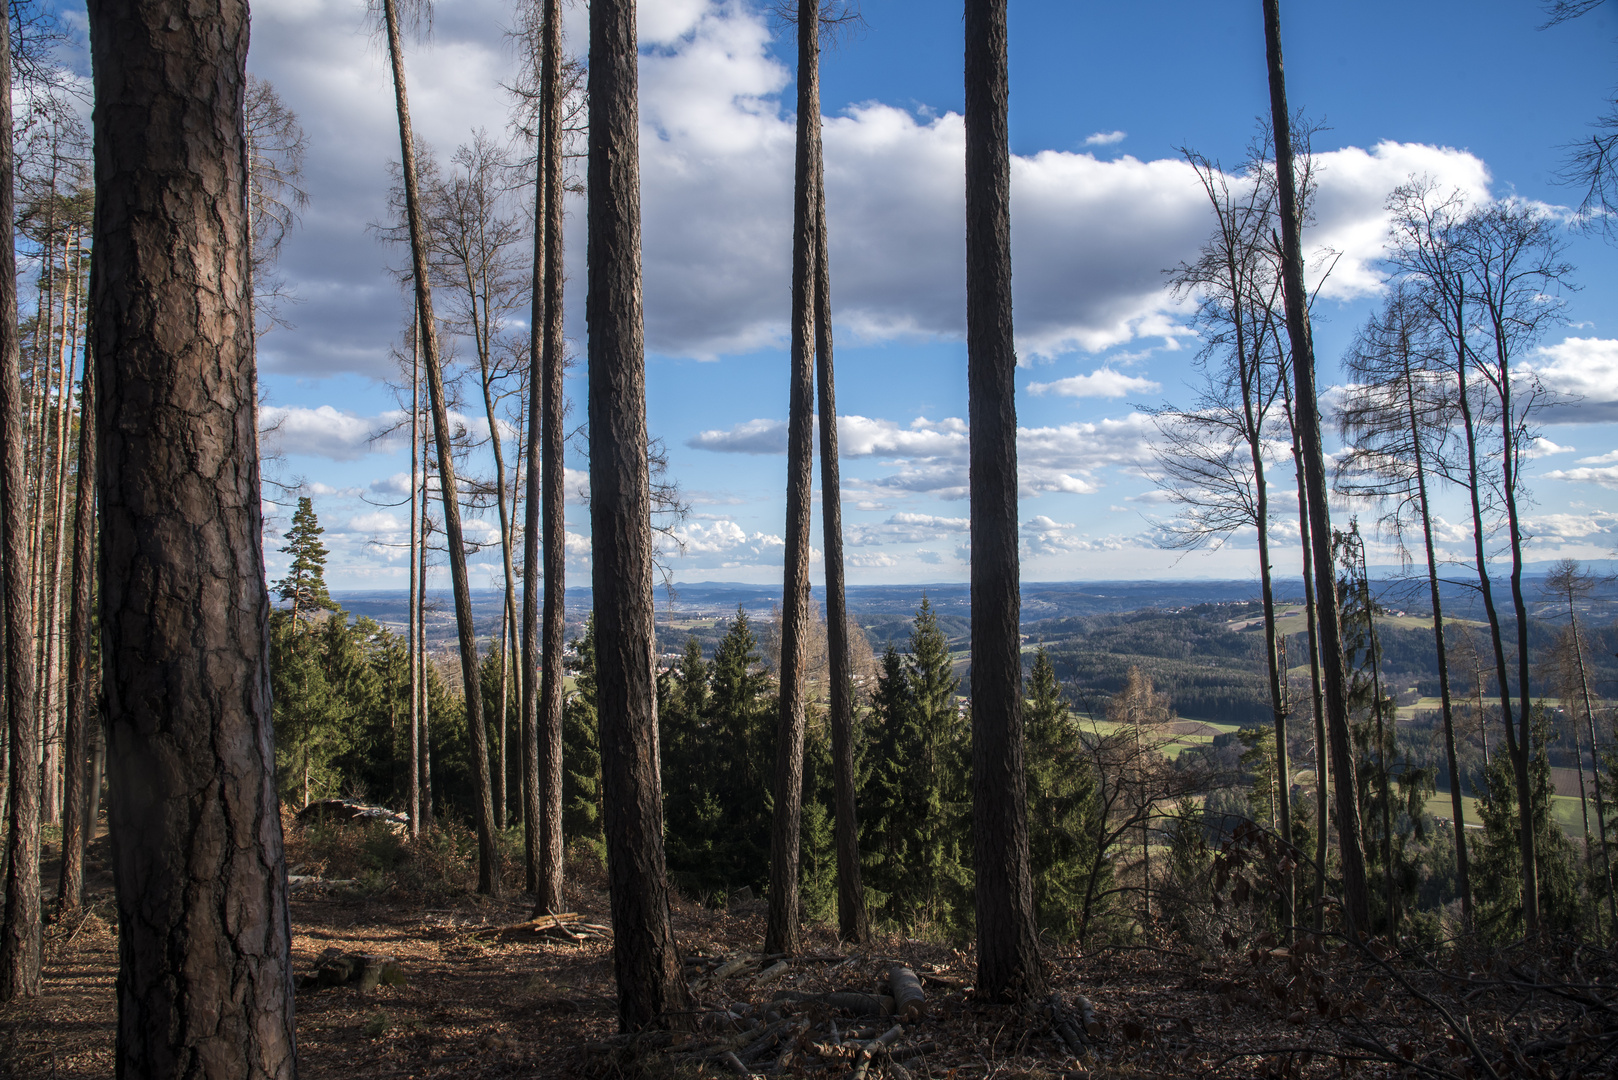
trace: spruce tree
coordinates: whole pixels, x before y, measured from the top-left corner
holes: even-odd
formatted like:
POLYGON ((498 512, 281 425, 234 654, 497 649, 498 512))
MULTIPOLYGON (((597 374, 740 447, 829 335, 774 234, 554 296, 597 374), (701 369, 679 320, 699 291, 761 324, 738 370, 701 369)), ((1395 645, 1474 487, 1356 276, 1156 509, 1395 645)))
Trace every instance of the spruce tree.
POLYGON ((580 659, 574 678, 576 692, 565 701, 563 719, 563 835, 567 842, 582 838, 603 852, 600 772, 601 768, 596 707, 594 615, 587 617, 583 635, 570 643, 580 659))
POLYGON ((300 497, 289 531, 283 537, 289 542, 279 550, 292 557, 287 575, 274 585, 281 600, 292 602, 292 632, 297 632, 299 615, 321 610, 333 610, 334 606, 324 581, 323 573, 328 552, 318 539, 324 530, 319 524, 310 497, 300 497))
POLYGON ((1031 875, 1038 923, 1063 938, 1072 938, 1077 932, 1099 835, 1104 825, 1095 774, 1045 648, 1038 648, 1027 684, 1025 716, 1026 766, 1031 875))

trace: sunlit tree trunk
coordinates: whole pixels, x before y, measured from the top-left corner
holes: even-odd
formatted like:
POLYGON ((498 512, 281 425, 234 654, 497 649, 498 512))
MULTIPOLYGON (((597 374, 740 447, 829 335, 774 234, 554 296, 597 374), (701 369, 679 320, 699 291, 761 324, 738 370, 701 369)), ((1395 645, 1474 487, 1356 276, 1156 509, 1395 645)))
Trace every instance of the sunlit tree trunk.
POLYGON ((422 647, 419 631, 419 612, 421 517, 417 499, 421 445, 420 431, 419 322, 413 315, 410 335, 412 344, 411 385, 411 435, 409 589, 407 638, 410 673, 410 752, 409 813, 411 838, 419 838, 421 831, 421 768, 422 725, 421 700, 422 687, 419 653, 422 647))
POLYGON ((1368 928, 1369 905, 1356 800, 1353 755, 1348 726, 1347 690, 1330 545, 1331 531, 1315 382, 1314 357, 1304 283, 1300 216, 1280 38, 1279 0, 1263 0, 1271 115, 1276 153, 1276 169, 1281 209, 1283 294, 1291 348, 1296 416, 1301 437, 1302 461, 1309 513, 1330 756, 1335 783, 1345 911, 1350 930, 1368 928))
MULTIPOLYGON (((0 244, 0 554, 0 586, 4 589, 6 722, 9 752, 4 916, 0 926, 0 1002, 39 995, 42 951, 39 879, 39 773, 35 686, 35 637, 28 554, 27 445, 18 330, 15 247, 9 236, 15 219, 13 121, 10 95, 0 95, 0 219, 7 231, 7 242, 0 244)), ((0 18, 0 86, 12 86, 9 21, 0 18)))
POLYGON ((685 1027, 689 997, 672 930, 662 836, 663 826, 655 686, 649 474, 640 262, 640 190, 638 168, 638 60, 634 0, 594 0, 590 8, 587 296, 592 564, 603 806, 620 1026, 634 1031, 658 1022, 685 1027))
POLYGON ((93 727, 99 723, 95 685, 90 664, 92 619, 91 610, 96 543, 96 456, 95 419, 96 411, 94 365, 87 359, 81 382, 81 404, 75 498, 74 535, 66 685, 67 694, 63 840, 57 905, 62 913, 78 909, 82 900, 84 854, 87 838, 94 828, 85 789, 88 747, 93 727))
POLYGON ((815 180, 820 150, 818 80, 808 73, 819 70, 819 0, 798 0, 798 86, 794 205, 794 228, 785 541, 776 762, 771 840, 769 900, 765 952, 797 953, 801 947, 798 880, 805 725, 805 651, 809 604, 809 554, 813 448, 815 259, 818 249, 815 180))
POLYGON ((239 0, 117 2, 93 0, 88 10, 96 99, 95 351, 103 528, 102 595, 103 682, 112 739, 111 815, 120 947, 118 1058, 120 1074, 139 1077, 292 1078, 296 1072, 286 875, 275 781, 268 650, 269 601, 264 576, 243 106, 249 11, 239 0))
POLYGON ((541 30, 540 101, 535 207, 535 275, 530 344, 530 390, 525 531, 525 575, 523 607, 524 725, 525 730, 524 773, 525 796, 531 805, 527 844, 529 883, 537 911, 560 911, 563 905, 564 858, 562 824, 562 737, 564 668, 566 543, 565 533, 564 316, 561 1, 546 0, 541 30), (538 600, 541 538, 543 546, 543 613, 538 600))
MULTIPOLYGON (((829 724, 831 731, 835 797, 834 840, 837 856, 839 934, 843 940, 862 944, 870 939, 870 925, 861 876, 853 715, 853 679, 846 606, 840 474, 834 370, 833 333, 829 276, 829 238, 827 225, 823 154, 815 153, 816 254, 815 260, 815 350, 816 354, 829 659, 829 724)), ((799 79, 813 78, 816 84, 817 111, 813 138, 820 140, 817 69, 799 73, 799 79)))
POLYGON ((461 656, 466 719, 470 735, 476 803, 475 810, 479 849, 479 893, 497 896, 500 890, 500 855, 496 844, 489 749, 480 689, 478 654, 472 612, 454 461, 433 306, 413 139, 403 65, 401 37, 395 0, 381 0, 394 82, 418 321, 438 463, 441 498, 461 656))

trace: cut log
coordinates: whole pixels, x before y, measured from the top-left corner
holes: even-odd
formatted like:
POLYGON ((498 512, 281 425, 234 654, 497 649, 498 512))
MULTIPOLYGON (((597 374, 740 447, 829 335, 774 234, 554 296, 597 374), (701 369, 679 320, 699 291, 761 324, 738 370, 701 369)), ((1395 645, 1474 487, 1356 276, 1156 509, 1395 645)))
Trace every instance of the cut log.
POLYGON ((877 1054, 885 1052, 888 1047, 904 1033, 903 1024, 896 1024, 882 1035, 865 1044, 860 1051, 853 1071, 850 1075, 850 1080, 866 1080, 867 1075, 872 1061, 877 1054))
POLYGON ((764 970, 756 977, 755 984, 762 986, 774 980, 786 972, 790 966, 786 960, 781 960, 764 970))
POLYGON ((1060 994, 1053 992, 1049 997, 1046 1008, 1053 1030, 1074 1057, 1082 1058, 1088 1053, 1089 1045, 1086 1031, 1079 1023, 1063 1002, 1060 994))
POLYGON ((360 993, 372 993, 382 981, 384 972, 388 965, 393 964, 393 957, 381 954, 363 954, 357 958, 360 962, 360 972, 357 979, 357 987, 360 993))
POLYGON ((746 1077, 751 1075, 749 1068, 740 1060, 734 1052, 726 1050, 716 1059, 726 1068, 734 1074, 746 1077))
POLYGON ((913 1023, 926 1015, 927 1009, 926 995, 914 971, 906 966, 896 964, 889 967, 888 974, 889 985, 895 1004, 895 1014, 905 1021, 913 1023))
POLYGON ((892 1016, 896 1008, 894 1000, 890 995, 867 994, 853 991, 840 991, 819 995, 818 1000, 829 1008, 847 1012, 857 1016, 892 1016))

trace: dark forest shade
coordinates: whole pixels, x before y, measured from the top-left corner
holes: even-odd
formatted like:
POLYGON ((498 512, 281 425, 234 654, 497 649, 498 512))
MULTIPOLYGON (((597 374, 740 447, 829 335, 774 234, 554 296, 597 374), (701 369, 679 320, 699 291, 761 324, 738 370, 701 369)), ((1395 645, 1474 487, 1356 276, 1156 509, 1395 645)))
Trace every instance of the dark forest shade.
POLYGON ((93 288, 103 520, 102 584, 103 686, 110 733, 110 810, 120 949, 118 1056, 120 1076, 290 1079, 296 1072, 284 857, 273 769, 267 630, 269 611, 263 564, 242 113, 248 33, 248 5, 237 0, 187 5, 168 0, 130 4, 99 1, 89 7, 95 90, 96 226, 93 288))
POLYGON ((662 839, 662 808, 654 674, 655 642, 652 621, 652 565, 641 291, 637 49, 634 0, 595 0, 590 9, 587 297, 592 563, 596 668, 604 817, 620 1023, 626 1031, 644 1028, 686 1008, 689 998, 672 932, 662 839))
POLYGON ((972 638, 972 791, 979 992, 990 997, 1039 995, 1046 985, 1038 948, 1029 860, 1023 756, 1016 436, 1014 377, 1016 363, 1012 316, 1006 0, 968 0, 965 6, 965 75, 968 382, 969 386, 972 638))

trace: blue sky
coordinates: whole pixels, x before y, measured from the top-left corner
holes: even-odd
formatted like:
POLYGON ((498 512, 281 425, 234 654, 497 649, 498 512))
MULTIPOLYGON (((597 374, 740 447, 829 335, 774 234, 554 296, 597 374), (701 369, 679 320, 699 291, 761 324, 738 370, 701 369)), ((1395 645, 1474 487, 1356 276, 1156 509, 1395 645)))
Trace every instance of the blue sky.
MULTIPOLYGON (((1158 526, 1174 512, 1152 496, 1149 424, 1135 407, 1188 400, 1196 343, 1161 271, 1193 256, 1211 221, 1179 146, 1237 165, 1267 103, 1259 2, 1128 4, 1011 0, 1013 253, 1017 300, 1025 580, 1257 575, 1251 538, 1237 536, 1218 553, 1182 555, 1153 546, 1158 526)), ((642 92, 649 420, 692 507, 672 569, 677 580, 779 581, 784 487, 793 47, 751 3, 712 0, 642 0, 642 92)), ((866 30, 824 57, 823 92, 850 581, 965 580, 965 385, 960 5, 929 0, 864 0, 866 30)), ((1316 307, 1322 384, 1338 382, 1337 356, 1378 299, 1385 195, 1414 172, 1482 198, 1513 194, 1555 205, 1574 198, 1553 182, 1562 144, 1581 136, 1618 80, 1618 4, 1549 31, 1535 2, 1288 3, 1283 21, 1291 103, 1323 122, 1319 219, 1305 243, 1342 252, 1316 307)), ((402 588, 404 507, 384 505, 408 463, 399 444, 369 440, 398 405, 385 384, 408 309, 386 266, 399 260, 366 226, 383 218, 396 139, 387 72, 360 0, 263 0, 255 5, 252 69, 273 81, 308 130, 310 204, 280 266, 298 302, 262 344, 262 381, 280 428, 277 476, 307 483, 333 549, 327 577, 336 588, 402 588)), ((1618 307, 1618 251, 1603 241, 1574 236, 1570 252, 1582 288, 1532 364, 1583 402, 1546 414, 1547 455, 1532 462, 1534 558, 1609 556, 1618 530, 1618 307)), ((413 108, 421 134, 445 158, 479 126, 504 138, 513 57, 502 35, 513 16, 502 3, 468 0, 440 7, 431 41, 408 48, 413 108)), ((580 581, 588 569, 586 510, 570 505, 570 566, 580 581)), ((568 208, 571 278, 583 282, 582 201, 568 208)), ((285 512, 266 526, 270 572, 277 572, 285 512)), ((582 356, 582 287, 569 295, 570 334, 582 356)), ((1272 476, 1286 538, 1291 472, 1272 476)), ((569 8, 570 48, 583 51, 585 10, 569 8)), ((474 561, 474 583, 492 583, 497 556, 474 561)), ((582 417, 582 368, 568 385, 582 417)), ((490 471, 485 450, 462 468, 490 471)), ((1296 567, 1283 542, 1277 570, 1296 567)), ((582 443, 568 463, 585 470, 582 443)))

